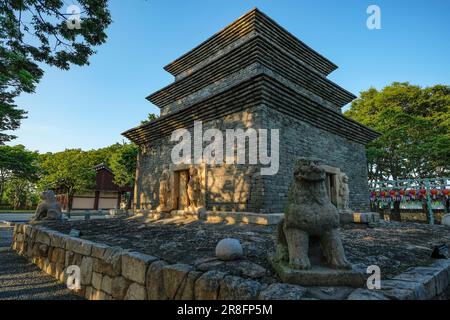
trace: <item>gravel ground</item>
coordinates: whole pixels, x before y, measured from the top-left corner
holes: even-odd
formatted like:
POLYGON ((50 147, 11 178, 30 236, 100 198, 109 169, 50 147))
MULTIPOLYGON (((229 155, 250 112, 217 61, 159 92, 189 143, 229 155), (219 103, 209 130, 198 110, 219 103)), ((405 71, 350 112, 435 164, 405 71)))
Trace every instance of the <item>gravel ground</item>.
POLYGON ((51 277, 45 274, 37 267, 9 249, 12 237, 12 228, 0 223, 0 300, 80 300, 81 298, 73 294, 63 285, 58 283, 51 277))
MULTIPOLYGON (((186 219, 176 218, 157 221, 150 221, 143 218, 134 217, 126 219, 117 218, 100 221, 54 222, 44 222, 51 228, 67 234, 73 228, 81 230, 81 238, 142 252, 159 257, 171 263, 184 263, 196 265, 198 269, 210 270, 210 269, 226 271, 238 275, 259 278, 262 274, 266 275, 261 280, 269 282, 277 281, 276 275, 272 272, 267 259, 267 254, 274 250, 275 234, 275 226, 262 226, 247 224, 208 223, 186 219), (243 246, 245 254, 245 259, 225 263, 215 260, 215 246, 222 238, 231 237, 239 239, 243 246)), ((434 246, 444 243, 450 244, 450 228, 438 225, 430 226, 425 224, 388 222, 383 221, 375 228, 362 225, 347 225, 340 230, 347 256, 351 263, 365 267, 377 264, 381 269, 383 278, 396 275, 411 267, 428 265, 432 263, 431 253, 434 246)))

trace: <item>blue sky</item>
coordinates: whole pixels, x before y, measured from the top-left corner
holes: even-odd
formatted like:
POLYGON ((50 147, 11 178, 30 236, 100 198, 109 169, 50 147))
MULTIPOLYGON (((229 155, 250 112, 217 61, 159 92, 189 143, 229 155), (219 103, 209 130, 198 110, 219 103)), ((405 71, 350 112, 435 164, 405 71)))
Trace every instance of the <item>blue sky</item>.
POLYGON ((328 78, 355 94, 372 86, 380 88, 394 81, 406 81, 423 86, 438 84, 450 84, 450 1, 444 0, 413 1, 399 0, 347 0, 343 1, 325 0, 263 0, 259 1, 245 0, 111 0, 112 25, 108 29, 108 40, 90 60, 90 66, 74 67, 69 71, 45 67, 45 75, 34 95, 22 95, 16 102, 29 112, 29 118, 23 121, 21 128, 14 133, 20 137, 9 144, 23 144, 29 149, 43 152, 63 150, 67 148, 80 148, 87 150, 106 146, 124 140, 120 133, 140 123, 149 112, 158 113, 159 109, 144 99, 147 95, 172 82, 172 76, 163 70, 164 66, 256 6, 296 36, 339 66, 328 78), (367 15, 366 10, 370 4, 377 4, 381 9, 382 30, 369 30, 366 26, 367 15))

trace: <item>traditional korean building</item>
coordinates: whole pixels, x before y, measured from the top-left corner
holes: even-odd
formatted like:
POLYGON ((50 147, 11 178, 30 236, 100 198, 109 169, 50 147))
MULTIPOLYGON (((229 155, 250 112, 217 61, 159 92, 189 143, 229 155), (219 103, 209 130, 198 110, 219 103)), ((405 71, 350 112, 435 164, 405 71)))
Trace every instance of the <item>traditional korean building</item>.
MULTIPOLYGON (((125 193, 131 193, 132 189, 130 188, 124 188, 117 186, 114 182, 114 175, 109 167, 102 163, 94 167, 96 174, 95 187, 90 191, 75 194, 71 200, 72 206, 70 211, 99 211, 120 208, 121 204, 126 205, 125 193)), ((63 211, 68 211, 69 201, 67 194, 56 192, 58 201, 61 205, 63 211)))
MULTIPOLYGON (((190 176, 188 169, 195 167, 199 175, 200 193, 200 203, 208 211, 232 211, 262 213, 282 213, 292 178, 294 161, 299 157, 311 156, 323 159, 326 165, 330 198, 337 203, 339 176, 343 172, 349 177, 350 199, 350 208, 357 210, 369 210, 365 145, 377 137, 378 133, 344 116, 341 111, 342 107, 355 99, 354 95, 326 78, 337 66, 326 58, 309 47, 260 11, 255 8, 184 55, 167 65, 164 69, 175 77, 174 82, 146 98, 161 109, 161 117, 153 121, 127 131, 123 135, 140 146, 135 189, 135 209, 140 210, 156 209, 160 205, 160 189, 169 194, 168 210, 184 210, 190 203, 186 200, 190 176), (225 133, 227 129, 279 129, 279 169, 276 175, 261 175, 261 168, 268 166, 261 164, 173 164, 171 158, 171 151, 177 142, 170 141, 174 130, 184 128, 193 131, 194 121, 202 121, 203 129, 216 128, 225 133), (164 175, 164 188, 160 187, 164 175)), ((247 148, 256 147, 247 142, 247 148)))

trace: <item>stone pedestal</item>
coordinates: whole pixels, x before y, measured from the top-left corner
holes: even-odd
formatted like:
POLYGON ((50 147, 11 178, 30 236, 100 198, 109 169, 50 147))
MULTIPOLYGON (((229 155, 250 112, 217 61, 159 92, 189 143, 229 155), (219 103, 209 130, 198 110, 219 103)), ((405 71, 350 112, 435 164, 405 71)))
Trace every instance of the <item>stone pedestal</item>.
POLYGON ((340 212, 340 220, 341 224, 356 223, 361 224, 378 223, 380 220, 380 216, 378 213, 374 212, 364 212, 362 213, 354 212, 347 210, 343 210, 341 211, 340 212))
POLYGON ((341 226, 343 224, 347 224, 355 222, 354 221, 354 212, 349 210, 340 210, 339 213, 341 226))
POLYGON ((446 226, 450 226, 450 214, 447 214, 443 216, 441 220, 441 224, 446 226))
POLYGON ((305 286, 345 286, 349 287, 360 288, 364 286, 366 281, 363 272, 354 268, 347 270, 334 269, 324 266, 313 265, 309 270, 299 270, 290 268, 286 262, 277 260, 274 256, 270 256, 269 261, 273 268, 284 283, 305 286))
POLYGON ((207 213, 206 215, 206 209, 203 207, 195 208, 191 207, 189 207, 184 210, 184 214, 182 215, 189 216, 193 216, 199 219, 206 220, 207 213))

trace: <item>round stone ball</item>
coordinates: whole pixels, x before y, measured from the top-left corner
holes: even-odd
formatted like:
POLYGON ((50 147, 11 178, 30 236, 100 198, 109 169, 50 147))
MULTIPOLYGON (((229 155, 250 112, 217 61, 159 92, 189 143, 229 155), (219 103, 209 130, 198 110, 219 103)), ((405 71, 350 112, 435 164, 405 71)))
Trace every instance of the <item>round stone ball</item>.
POLYGON ((239 240, 231 238, 227 238, 222 240, 217 244, 216 251, 216 257, 220 260, 226 261, 230 261, 238 259, 242 257, 243 255, 243 249, 241 244, 239 240))

